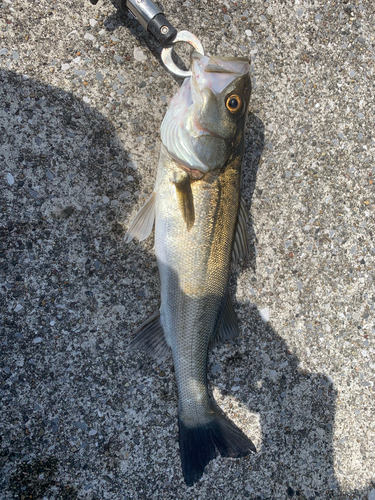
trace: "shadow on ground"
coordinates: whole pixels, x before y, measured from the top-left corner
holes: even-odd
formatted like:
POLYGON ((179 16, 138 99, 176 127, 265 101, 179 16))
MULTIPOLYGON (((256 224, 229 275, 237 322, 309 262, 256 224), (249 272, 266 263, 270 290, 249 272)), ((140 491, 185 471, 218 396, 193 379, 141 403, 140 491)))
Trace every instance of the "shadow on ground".
MULTIPOLYGON (((147 356, 125 353, 134 323, 154 309, 158 299, 157 271, 147 245, 132 244, 124 249, 122 220, 127 219, 138 200, 141 180, 134 172, 110 122, 74 96, 7 71, 0 72, 1 87, 8 89, 0 108, 0 154, 3 176, 10 172, 15 184, 1 183, 3 210, 1 228, 1 366, 0 391, 2 408, 0 454, 2 499, 109 498, 190 498, 193 493, 183 485, 177 448, 176 391, 170 364, 161 370, 147 356), (171 453, 155 461, 159 445, 171 453), (130 185, 126 180, 130 174, 134 179, 130 185)), ((210 358, 210 382, 218 387, 224 399, 234 393, 244 409, 259 415, 262 446, 257 455, 237 461, 217 461, 207 467, 208 474, 193 488, 196 495, 206 487, 205 498, 217 498, 222 487, 241 498, 274 499, 278 498, 333 499, 364 498, 366 492, 341 493, 334 473, 332 440, 335 414, 335 389, 325 375, 300 371, 297 358, 278 334, 262 322, 257 309, 247 302, 236 307, 244 337, 215 349, 210 358), (238 377, 241 387, 232 391, 238 377), (210 484, 213 477, 220 490, 210 484)), ((250 116, 245 169, 245 196, 250 207, 260 157, 264 143, 264 125, 255 115, 250 116)), ((254 229, 250 227, 251 240, 255 241, 254 229)), ((251 268, 256 265, 254 247, 251 268)))

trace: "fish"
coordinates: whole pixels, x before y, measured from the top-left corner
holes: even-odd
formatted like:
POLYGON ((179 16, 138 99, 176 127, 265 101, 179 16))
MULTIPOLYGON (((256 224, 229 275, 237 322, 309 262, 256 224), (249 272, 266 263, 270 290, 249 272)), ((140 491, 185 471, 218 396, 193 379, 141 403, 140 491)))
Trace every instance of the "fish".
POLYGON ((158 169, 154 189, 131 223, 124 240, 127 244, 135 237, 142 241, 150 235, 155 223, 155 251, 161 282, 161 307, 137 329, 130 348, 142 350, 162 361, 172 354, 179 399, 178 407, 179 441, 183 478, 190 487, 201 478, 208 463, 219 454, 224 457, 242 457, 256 452, 254 444, 223 412, 209 393, 207 381, 207 362, 209 350, 219 342, 237 337, 239 329, 229 290, 230 263, 247 257, 249 250, 246 207, 241 194, 241 175, 245 144, 245 130, 251 92, 251 85, 249 61, 245 58, 204 56, 194 51, 191 57, 191 77, 186 78, 179 90, 171 100, 161 126, 161 148, 158 169))

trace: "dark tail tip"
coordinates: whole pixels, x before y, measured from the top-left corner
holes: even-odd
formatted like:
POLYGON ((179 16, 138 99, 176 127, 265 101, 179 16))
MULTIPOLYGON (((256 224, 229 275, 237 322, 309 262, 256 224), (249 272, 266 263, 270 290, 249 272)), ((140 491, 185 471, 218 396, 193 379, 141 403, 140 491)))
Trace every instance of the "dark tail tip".
POLYGON ((188 486, 191 486, 201 478, 205 467, 212 459, 216 457, 216 451, 210 435, 211 425, 207 425, 200 427, 195 427, 191 428, 186 426, 179 417, 179 434, 180 450, 183 474, 185 481, 188 486))
POLYGON ((202 426, 194 427, 190 427, 186 426, 181 418, 179 418, 179 437, 182 468, 185 481, 188 486, 191 486, 200 479, 204 471, 205 467, 211 460, 217 456, 217 451, 224 457, 238 458, 256 452, 256 448, 249 438, 217 408, 215 408, 215 414, 211 421, 202 426))

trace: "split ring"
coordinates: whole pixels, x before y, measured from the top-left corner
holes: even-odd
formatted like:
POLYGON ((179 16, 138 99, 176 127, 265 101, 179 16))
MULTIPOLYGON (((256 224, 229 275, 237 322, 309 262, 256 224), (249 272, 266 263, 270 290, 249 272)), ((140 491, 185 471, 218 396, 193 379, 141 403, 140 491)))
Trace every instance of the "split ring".
POLYGON ((173 41, 171 46, 163 48, 161 54, 161 58, 164 64, 169 71, 176 76, 184 78, 192 76, 191 70, 186 71, 179 68, 175 63, 172 58, 173 49, 175 44, 180 42, 184 42, 190 44, 196 51, 202 55, 204 55, 203 47, 200 41, 193 34, 188 31, 180 31, 177 35, 173 41))

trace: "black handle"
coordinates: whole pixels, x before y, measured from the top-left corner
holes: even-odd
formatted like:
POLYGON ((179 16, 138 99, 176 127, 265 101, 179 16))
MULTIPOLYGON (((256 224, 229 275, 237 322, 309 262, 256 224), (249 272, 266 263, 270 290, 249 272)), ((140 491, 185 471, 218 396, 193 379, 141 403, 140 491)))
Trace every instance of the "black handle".
MULTIPOLYGON (((170 45, 176 36, 177 35, 177 31, 167 20, 159 8, 150 0, 112 0, 116 7, 124 14, 129 10, 136 18, 145 29, 147 29, 163 47, 170 45)), ((94 5, 98 4, 98 0, 89 0, 94 5)))
POLYGON ((157 40, 161 45, 166 46, 172 43, 172 42, 177 35, 177 31, 167 20, 163 14, 158 14, 148 23, 147 29, 157 40))

